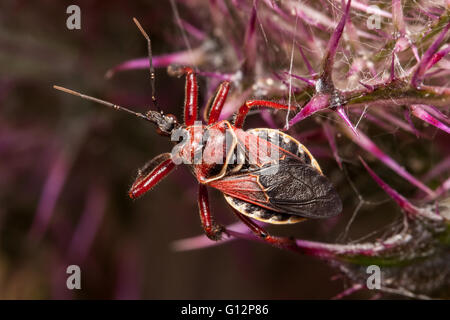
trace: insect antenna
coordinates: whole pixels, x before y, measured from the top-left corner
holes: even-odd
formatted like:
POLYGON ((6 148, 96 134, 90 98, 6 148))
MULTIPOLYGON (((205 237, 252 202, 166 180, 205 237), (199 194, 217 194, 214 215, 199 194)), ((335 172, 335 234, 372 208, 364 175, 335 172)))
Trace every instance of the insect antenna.
POLYGON ((115 110, 117 110, 124 111, 128 113, 144 119, 149 121, 149 118, 145 115, 141 113, 135 112, 131 110, 121 106, 114 104, 110 102, 106 101, 90 96, 77 92, 73 90, 58 86, 54 85, 53 88, 82 98, 88 100, 107 106, 115 110))
POLYGON ((157 103, 156 96, 155 81, 156 75, 155 77, 155 72, 152 60, 152 51, 151 42, 150 38, 136 18, 133 18, 133 20, 136 25, 146 40, 147 42, 148 55, 149 63, 150 78, 151 84, 151 93, 152 97, 151 97, 153 105, 154 105, 158 112, 161 112, 161 110, 157 103))

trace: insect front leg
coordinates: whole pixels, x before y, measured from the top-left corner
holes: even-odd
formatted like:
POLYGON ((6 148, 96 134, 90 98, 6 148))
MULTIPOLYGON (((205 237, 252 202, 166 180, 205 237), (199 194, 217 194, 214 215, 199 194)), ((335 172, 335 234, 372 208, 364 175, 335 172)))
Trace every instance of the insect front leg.
POLYGON ((228 81, 224 81, 219 85, 213 100, 211 104, 207 107, 205 119, 207 118, 207 120, 208 124, 212 124, 217 122, 219 118, 227 97, 230 88, 230 84, 228 81))
POLYGON ((148 191, 152 188, 165 177, 174 169, 176 165, 172 160, 172 155, 169 153, 165 153, 156 157, 150 161, 142 168, 138 172, 138 174, 129 192, 129 196, 134 199, 139 197, 148 191))
POLYGON ((179 76, 186 75, 185 92, 184 115, 185 125, 188 126, 194 125, 194 123, 197 119, 198 99, 198 88, 197 77, 193 69, 189 67, 173 67, 168 69, 169 74, 172 75, 179 76))
MULTIPOLYGON (((264 100, 249 100, 244 103, 239 109, 234 122, 234 126, 237 128, 242 128, 243 125, 246 117, 251 108, 258 107, 265 107, 269 108, 276 109, 288 110, 290 106, 288 106, 270 101, 264 100)), ((290 108, 294 110, 296 108, 295 106, 291 106, 290 108)))
POLYGON ((199 184, 198 203, 201 222, 205 233, 209 239, 216 241, 220 240, 225 229, 221 226, 215 223, 211 215, 209 206, 208 193, 207 188, 204 184, 199 184))
POLYGON ((290 238, 284 237, 276 237, 272 236, 265 230, 254 222, 249 218, 233 208, 233 210, 237 217, 257 236, 261 238, 265 241, 275 246, 283 247, 298 248, 294 240, 290 238))

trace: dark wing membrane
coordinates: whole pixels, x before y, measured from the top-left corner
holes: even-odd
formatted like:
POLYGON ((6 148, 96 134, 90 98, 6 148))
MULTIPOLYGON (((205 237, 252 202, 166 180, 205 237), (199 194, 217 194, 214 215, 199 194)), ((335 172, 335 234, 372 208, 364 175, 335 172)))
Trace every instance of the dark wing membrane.
POLYGON ((269 199, 270 206, 278 211, 308 218, 326 218, 334 216, 338 214, 342 211, 342 203, 339 196, 330 181, 311 166, 300 162, 281 162, 280 164, 261 169, 258 173, 260 184, 266 189, 266 193, 269 199))
POLYGON ((230 175, 220 179, 208 183, 208 185, 217 189, 227 195, 261 207, 281 213, 308 218, 325 218, 337 215, 342 211, 342 204, 340 199, 329 180, 314 168, 307 164, 300 162, 288 161, 284 161, 279 164, 263 167, 262 169, 254 170, 250 173, 230 175))

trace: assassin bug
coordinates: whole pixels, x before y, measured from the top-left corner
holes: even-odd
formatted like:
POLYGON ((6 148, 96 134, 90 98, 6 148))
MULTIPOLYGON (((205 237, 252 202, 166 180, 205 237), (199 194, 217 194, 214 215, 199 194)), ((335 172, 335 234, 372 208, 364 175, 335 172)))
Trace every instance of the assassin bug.
MULTIPOLYGON (((287 110, 288 106, 266 100, 253 100, 245 102, 239 109, 233 122, 218 119, 230 89, 230 83, 226 81, 220 84, 214 97, 210 102, 205 115, 206 124, 197 121, 197 101, 198 89, 196 73, 189 67, 169 68, 169 73, 186 77, 184 112, 184 124, 178 123, 175 116, 152 110, 144 114, 132 111, 123 107, 58 86, 53 88, 135 115, 156 125, 158 133, 168 137, 176 131, 190 138, 175 147, 175 152, 161 154, 149 162, 140 170, 129 192, 129 196, 134 199, 139 197, 151 189, 175 168, 179 159, 189 163, 191 170, 199 183, 198 202, 201 222, 206 235, 213 240, 219 240, 225 229, 214 222, 210 212, 207 187, 212 187, 222 192, 227 202, 238 218, 256 234, 272 244, 280 245, 289 239, 270 236, 266 231, 251 219, 254 219, 273 224, 287 224, 299 222, 307 218, 325 218, 335 216, 342 211, 342 203, 331 183, 323 174, 318 163, 305 146, 290 136, 278 130, 263 128, 242 130, 245 119, 251 108, 260 107, 287 110), (192 163, 192 159, 199 154, 200 161, 192 163), (208 136, 204 144, 203 136, 208 136), (205 152, 210 156, 206 159, 205 152)), ((156 105, 154 86, 155 75, 152 63, 151 46, 150 39, 137 20, 133 19, 147 41, 152 89, 152 101, 156 105)))

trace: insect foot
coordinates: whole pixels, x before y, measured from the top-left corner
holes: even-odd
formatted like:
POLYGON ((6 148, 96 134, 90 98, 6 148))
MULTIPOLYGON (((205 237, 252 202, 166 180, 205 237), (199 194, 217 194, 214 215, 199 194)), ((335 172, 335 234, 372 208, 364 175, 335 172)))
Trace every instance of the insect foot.
POLYGON ((230 236, 222 225, 214 224, 210 229, 206 231, 206 234, 209 239, 215 241, 221 241, 224 233, 230 236))
POLYGON ((296 250, 294 249, 299 249, 293 237, 275 237, 270 235, 266 235, 265 240, 266 241, 275 246, 283 248, 291 249, 296 250))

